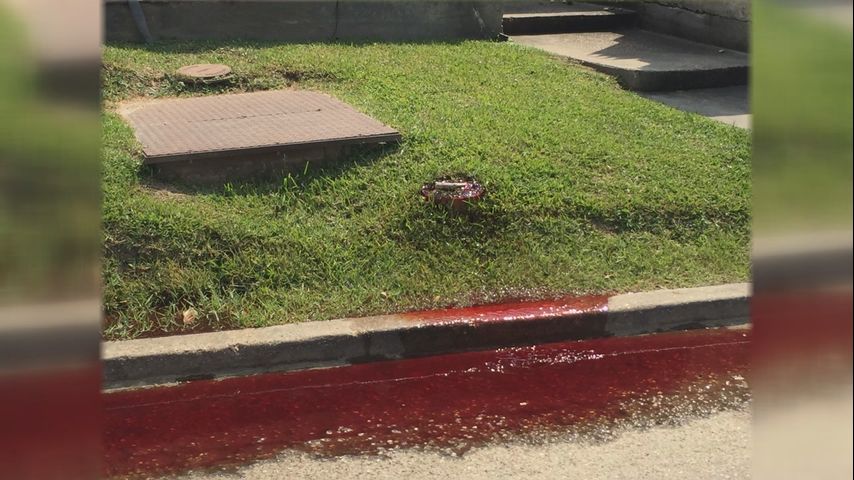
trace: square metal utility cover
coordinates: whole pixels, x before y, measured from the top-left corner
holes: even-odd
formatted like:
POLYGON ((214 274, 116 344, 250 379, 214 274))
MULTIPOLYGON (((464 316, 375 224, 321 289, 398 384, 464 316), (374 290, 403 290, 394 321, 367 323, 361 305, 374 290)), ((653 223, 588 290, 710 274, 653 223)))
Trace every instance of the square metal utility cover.
POLYGON ((133 127, 138 140, 142 145, 146 163, 150 164, 202 158, 283 151, 295 149, 318 148, 364 143, 376 143, 400 140, 400 133, 327 94, 305 91, 268 91, 255 93, 233 94, 181 99, 158 100, 143 104, 123 106, 120 111, 133 127))

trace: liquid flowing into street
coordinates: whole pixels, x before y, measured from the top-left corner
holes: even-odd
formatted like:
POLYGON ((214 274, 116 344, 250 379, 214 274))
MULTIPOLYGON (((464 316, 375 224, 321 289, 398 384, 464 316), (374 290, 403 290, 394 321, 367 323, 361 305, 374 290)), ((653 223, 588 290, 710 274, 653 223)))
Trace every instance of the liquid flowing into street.
POLYGON ((623 427, 640 428, 678 424, 680 419, 745 407, 750 397, 745 377, 748 363, 749 329, 722 329, 557 343, 311 370, 188 383, 183 385, 105 393, 105 474, 114 477, 152 476, 234 467, 273 457, 287 451, 328 458, 346 455, 382 455, 393 451, 428 450, 455 457, 464 456, 483 445, 522 440, 535 443, 551 436, 572 436, 584 441, 611 441, 623 427))

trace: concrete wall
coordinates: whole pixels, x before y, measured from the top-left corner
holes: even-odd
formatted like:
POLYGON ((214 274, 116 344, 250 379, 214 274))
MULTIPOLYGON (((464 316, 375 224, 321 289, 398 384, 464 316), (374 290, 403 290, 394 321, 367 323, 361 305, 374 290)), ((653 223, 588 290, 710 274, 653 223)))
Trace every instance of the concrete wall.
POLYGON ((653 5, 656 4, 665 6, 676 7, 699 13, 705 13, 728 18, 746 21, 750 21, 750 0, 645 0, 645 3, 653 5))
MULTIPOLYGON (((287 42, 344 41, 422 41, 496 37, 501 30, 501 7, 499 2, 482 0, 466 1, 453 1, 333 0, 141 0, 149 28, 155 39, 209 39, 222 40, 233 39, 266 40, 287 42)), ((142 41, 141 37, 133 20, 126 0, 105 0, 105 35, 107 41, 142 41)))
POLYGON ((697 41, 743 51, 749 51, 750 27, 750 0, 647 0, 637 6, 640 27, 697 41))

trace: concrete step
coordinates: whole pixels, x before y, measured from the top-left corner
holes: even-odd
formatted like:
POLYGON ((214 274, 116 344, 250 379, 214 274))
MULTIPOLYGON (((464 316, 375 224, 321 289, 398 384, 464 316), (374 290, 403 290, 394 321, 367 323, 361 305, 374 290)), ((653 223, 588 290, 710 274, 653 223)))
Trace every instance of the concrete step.
POLYGON ((511 37, 515 43, 538 48, 563 58, 578 62, 616 77, 624 88, 639 91, 668 91, 718 87, 747 84, 749 67, 748 54, 740 52, 637 29, 627 29, 618 31, 572 33, 520 36, 511 37))
POLYGON ((636 13, 629 10, 583 3, 542 2, 504 5, 503 32, 507 35, 527 35, 557 33, 599 31, 631 27, 636 23, 636 13))

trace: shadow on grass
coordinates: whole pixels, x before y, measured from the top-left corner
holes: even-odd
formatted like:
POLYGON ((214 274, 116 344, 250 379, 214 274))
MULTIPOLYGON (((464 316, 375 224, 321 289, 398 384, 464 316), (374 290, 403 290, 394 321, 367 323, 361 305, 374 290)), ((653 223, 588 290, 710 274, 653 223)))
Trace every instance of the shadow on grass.
POLYGON ((157 196, 176 196, 209 195, 237 196, 275 194, 286 192, 294 193, 306 190, 314 182, 323 181, 339 176, 355 166, 367 166, 397 152, 401 146, 399 142, 375 145, 356 145, 349 147, 349 151, 339 160, 325 163, 321 165, 314 165, 310 162, 301 162, 289 168, 261 174, 231 181, 225 180, 200 184, 166 178, 159 175, 155 168, 148 166, 142 166, 139 173, 141 185, 150 190, 157 196))
POLYGON ((406 244, 418 249, 431 250, 442 244, 478 249, 489 240, 503 236, 517 219, 487 200, 472 204, 461 210, 451 210, 447 207, 424 200, 418 191, 413 191, 414 200, 410 208, 406 209, 401 216, 387 225, 385 234, 399 243, 406 244))

